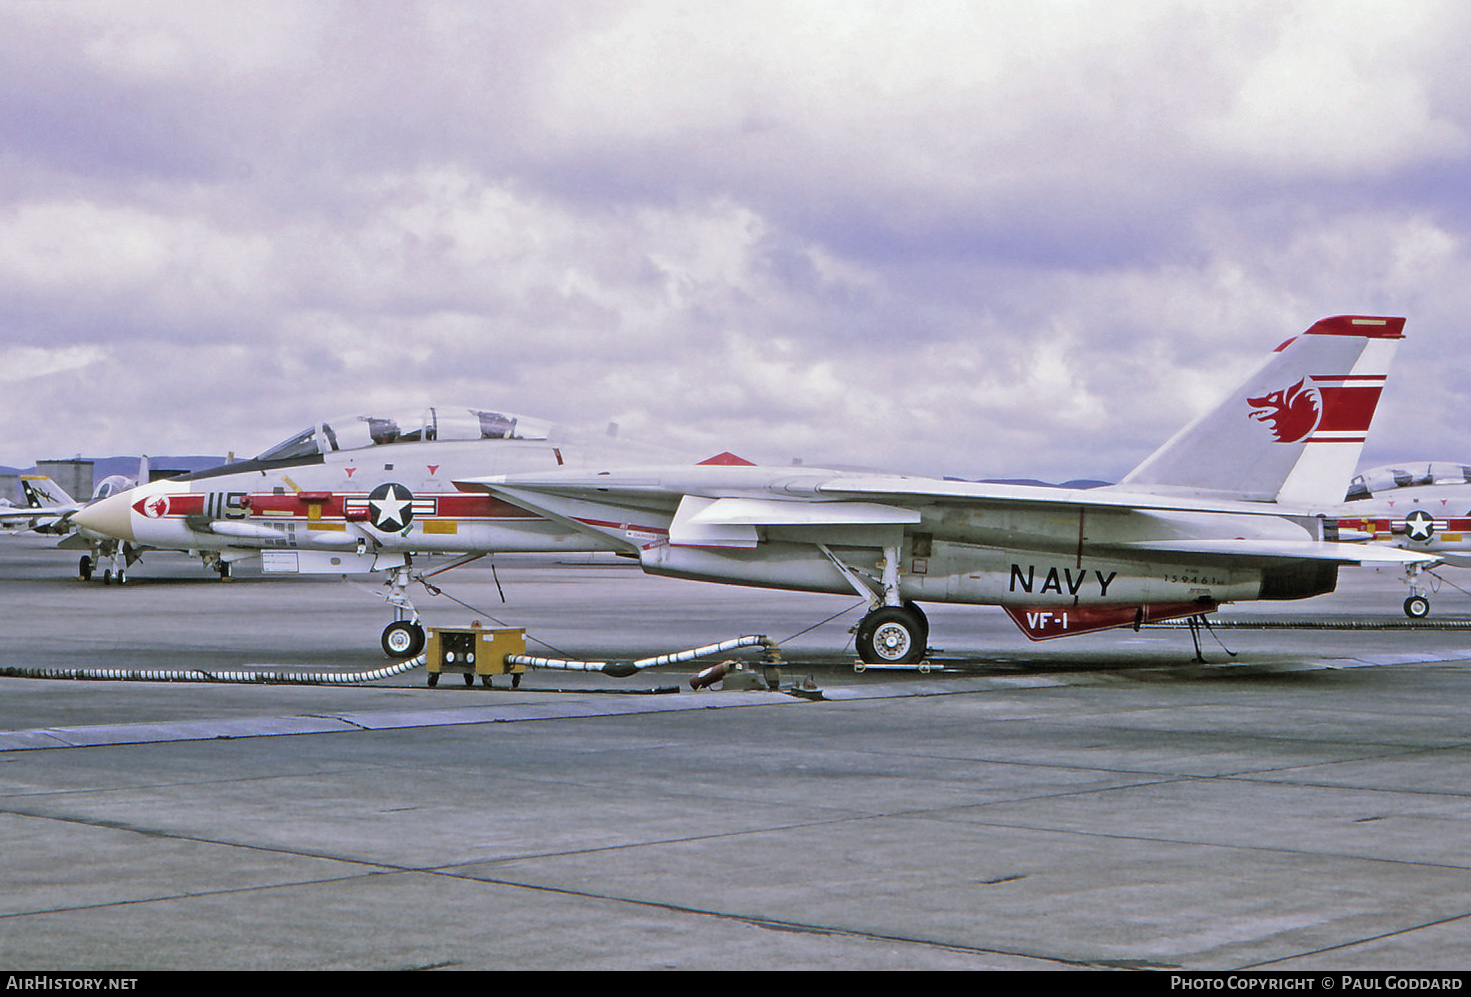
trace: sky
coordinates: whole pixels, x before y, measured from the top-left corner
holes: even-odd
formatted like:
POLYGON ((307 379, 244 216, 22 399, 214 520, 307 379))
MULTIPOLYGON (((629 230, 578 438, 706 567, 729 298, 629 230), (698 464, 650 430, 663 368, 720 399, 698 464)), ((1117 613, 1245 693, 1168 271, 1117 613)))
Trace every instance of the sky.
POLYGON ((675 446, 698 457, 728 449, 760 463, 858 466, 939 476, 1118 479, 1193 416, 1212 407, 1281 341, 1332 314, 1404 315, 1409 321, 1363 462, 1471 459, 1465 325, 1471 297, 1471 6, 1460 2, 821 2, 603 2, 9 2, 0 3, 0 419, 0 465, 85 454, 256 453, 315 421, 379 409, 468 404, 675 446))

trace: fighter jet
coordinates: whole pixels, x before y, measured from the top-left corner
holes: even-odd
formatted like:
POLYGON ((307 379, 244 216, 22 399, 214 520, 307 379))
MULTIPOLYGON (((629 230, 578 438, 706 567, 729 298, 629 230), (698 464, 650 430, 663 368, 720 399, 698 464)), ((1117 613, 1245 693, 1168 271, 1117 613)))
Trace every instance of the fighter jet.
MULTIPOLYGON (((1417 461, 1374 468, 1353 477, 1345 503, 1334 510, 1341 539, 1383 544, 1411 551, 1435 555, 1452 567, 1471 567, 1471 465, 1445 461, 1417 461)), ((1403 605, 1404 613, 1415 620, 1429 616, 1431 606, 1418 561, 1406 564, 1406 580, 1410 590, 1403 605)))
POLYGON ((137 547, 195 551, 224 578, 242 560, 259 557, 266 572, 317 574, 388 573, 387 600, 395 615, 381 637, 386 655, 408 659, 422 650, 426 636, 407 592, 415 556, 430 554, 478 556, 494 552, 617 551, 618 543, 527 511, 481 492, 456 489, 453 478, 495 471, 526 472, 585 465, 586 460, 649 460, 654 451, 667 461, 668 451, 611 439, 592 440, 554 429, 544 421, 484 408, 436 406, 405 412, 378 409, 314 424, 252 458, 149 484, 98 503, 74 515, 76 524, 137 547))
POLYGON ((56 532, 55 528, 84 505, 74 499, 59 485, 46 475, 32 475, 22 475, 20 481, 26 506, 7 506, 0 510, 0 526, 8 530, 18 531, 56 532))
POLYGON ((1214 409, 1178 433, 1114 487, 1066 490, 727 462, 720 465, 567 469, 480 475, 455 481, 499 503, 500 515, 533 514, 585 539, 636 556, 649 574, 789 590, 858 594, 871 608, 855 629, 858 656, 869 664, 916 664, 926 655, 928 624, 919 602, 1000 605, 1029 639, 1040 640, 1177 618, 1196 621, 1228 602, 1306 598, 1335 590, 1339 566, 1363 563, 1428 564, 1437 558, 1418 552, 1339 542, 1335 521, 1314 513, 1343 499, 1405 325, 1402 317, 1340 316, 1322 320, 1277 348, 1260 368, 1214 409))
MULTIPOLYGON (((107 558, 110 564, 104 571, 104 581, 110 583, 115 576, 120 583, 126 580, 126 566, 130 552, 124 543, 113 537, 81 529, 74 521, 75 514, 88 506, 134 487, 137 481, 122 475, 110 475, 97 484, 90 499, 85 502, 74 499, 57 483, 46 475, 21 475, 21 484, 28 508, 0 508, 0 525, 13 532, 33 532, 63 536, 60 548, 88 551, 79 559, 79 576, 85 580, 91 578, 94 567, 107 558)), ((143 457, 139 477, 147 480, 147 458, 143 457)))

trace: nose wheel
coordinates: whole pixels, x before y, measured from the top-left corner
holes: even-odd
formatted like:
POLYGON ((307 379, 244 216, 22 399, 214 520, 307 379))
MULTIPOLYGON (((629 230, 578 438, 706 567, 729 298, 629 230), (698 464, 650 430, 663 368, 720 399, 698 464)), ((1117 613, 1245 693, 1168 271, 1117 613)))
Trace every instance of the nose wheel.
POLYGON ((406 660, 417 656, 423 651, 426 641, 426 636, 422 626, 413 621, 401 620, 389 624, 383 632, 381 641, 382 649, 387 657, 397 660, 406 660))

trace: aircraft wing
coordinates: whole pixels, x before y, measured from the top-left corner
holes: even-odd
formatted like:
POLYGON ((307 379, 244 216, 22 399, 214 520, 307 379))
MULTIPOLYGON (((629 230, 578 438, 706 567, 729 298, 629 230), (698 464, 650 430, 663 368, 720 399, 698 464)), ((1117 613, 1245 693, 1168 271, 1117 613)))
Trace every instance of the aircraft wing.
POLYGON ((54 518, 54 514, 48 513, 43 510, 29 509, 19 507, 0 508, 0 529, 16 531, 31 529, 38 521, 54 518))
POLYGON ((1130 491, 1113 487, 1070 489, 891 475, 859 475, 814 469, 802 472, 748 466, 739 468, 674 466, 619 470, 592 475, 579 471, 541 475, 499 475, 455 480, 461 489, 501 493, 511 491, 599 499, 627 506, 662 506, 685 494, 718 500, 743 499, 745 505, 721 504, 722 513, 739 508, 753 516, 745 521, 759 523, 758 508, 773 518, 763 521, 772 524, 801 521, 792 510, 799 505, 809 505, 808 517, 820 520, 829 515, 844 517, 860 506, 914 509, 936 505, 1044 508, 1101 508, 1277 516, 1308 513, 1264 502, 1224 501, 1130 491), (810 511, 826 507, 827 514, 810 511))
POLYGON ((16 531, 38 530, 44 532, 57 532, 58 525, 65 523, 76 508, 29 508, 14 506, 0 509, 0 529, 16 531))
POLYGON ((1039 509, 1049 507, 1123 509, 1146 511, 1203 512, 1267 516, 1308 515, 1307 508, 1288 508, 1275 503, 1206 499, 1129 490, 1118 486, 1074 489, 909 477, 844 475, 818 485, 816 490, 819 496, 904 504, 1012 506, 1039 509))
POLYGON ((679 546, 751 549, 775 531, 786 541, 824 543, 839 535, 852 542, 878 544, 897 527, 997 546, 1075 546, 1084 531, 1089 551, 1128 557, 1152 556, 1217 564, 1279 562, 1301 560, 1338 563, 1434 564, 1438 556, 1375 546, 1313 539, 1318 518, 1270 502, 1214 501, 1184 496, 1164 496, 1113 488, 1065 489, 811 470, 795 473, 786 469, 668 467, 608 472, 497 476, 456 481, 461 489, 489 491, 508 501, 588 531, 622 540, 633 550, 664 542, 679 546), (1237 536, 1202 535, 1193 527, 1199 515, 1232 515, 1237 536))

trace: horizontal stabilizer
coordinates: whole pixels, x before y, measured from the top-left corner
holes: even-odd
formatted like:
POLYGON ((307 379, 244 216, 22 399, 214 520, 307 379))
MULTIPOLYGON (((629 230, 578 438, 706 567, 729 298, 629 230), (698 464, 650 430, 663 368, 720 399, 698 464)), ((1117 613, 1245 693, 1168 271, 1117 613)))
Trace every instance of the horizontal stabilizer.
POLYGON ((1308 560, 1348 564, 1366 563, 1404 565, 1417 564, 1428 566, 1442 560, 1438 555, 1421 553, 1376 545, 1306 540, 1219 538, 1197 538, 1177 540, 1151 540, 1120 543, 1112 546, 1124 549, 1146 552, 1225 556, 1234 560, 1308 560))

